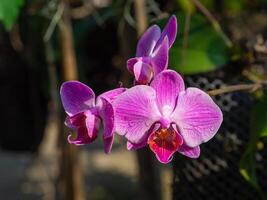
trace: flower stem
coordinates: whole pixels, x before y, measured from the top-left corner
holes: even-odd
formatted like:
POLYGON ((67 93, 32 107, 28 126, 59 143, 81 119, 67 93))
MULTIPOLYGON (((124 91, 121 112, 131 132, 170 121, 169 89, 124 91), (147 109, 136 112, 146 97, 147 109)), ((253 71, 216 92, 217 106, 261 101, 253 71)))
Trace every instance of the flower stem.
POLYGON ((243 84, 228 86, 223 87, 223 88, 218 89, 210 90, 207 92, 210 96, 214 96, 226 93, 234 92, 239 91, 249 91, 253 92, 261 88, 265 85, 266 85, 266 82, 260 82, 256 83, 248 84, 243 84))

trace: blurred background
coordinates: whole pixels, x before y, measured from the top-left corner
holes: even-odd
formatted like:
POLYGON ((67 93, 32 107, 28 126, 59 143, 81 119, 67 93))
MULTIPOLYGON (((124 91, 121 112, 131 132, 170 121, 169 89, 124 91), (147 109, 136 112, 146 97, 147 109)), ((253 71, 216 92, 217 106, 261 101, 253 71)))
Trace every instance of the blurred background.
POLYGON ((220 199, 239 200, 266 199, 267 191, 267 151, 266 143, 267 129, 267 0, 0 0, 0 97, 1 112, 0 121, 2 129, 0 133, 0 199, 61 200, 125 200, 167 200, 171 199, 198 200, 220 199), (202 153, 199 159, 191 160, 177 154, 169 165, 161 165, 146 148, 136 151, 128 151, 124 140, 120 137, 116 137, 111 155, 104 154, 101 137, 89 145, 78 147, 67 144, 67 135, 72 131, 65 127, 63 123, 65 116, 59 97, 59 88, 62 82, 69 80, 79 80, 87 84, 98 94, 121 85, 130 86, 133 80, 126 68, 126 60, 135 55, 135 49, 139 37, 152 23, 163 27, 171 14, 176 14, 178 21, 178 34, 174 45, 170 52, 169 67, 182 74, 185 79, 186 85, 200 88, 208 92, 224 112, 224 122, 215 138, 201 147, 202 153))

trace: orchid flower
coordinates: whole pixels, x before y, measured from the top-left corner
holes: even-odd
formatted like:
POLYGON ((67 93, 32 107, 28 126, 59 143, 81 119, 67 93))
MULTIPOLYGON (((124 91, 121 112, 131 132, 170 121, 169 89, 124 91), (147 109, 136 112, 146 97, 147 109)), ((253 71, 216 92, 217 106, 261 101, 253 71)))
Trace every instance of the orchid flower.
POLYGON ((137 44, 136 57, 132 58, 127 61, 127 67, 130 72, 135 76, 135 81, 139 84, 146 84, 150 83, 154 76, 167 68, 168 64, 168 53, 169 49, 175 41, 177 30, 177 21, 175 16, 173 14, 169 20, 167 24, 161 33, 160 28, 156 25, 151 26, 142 36, 137 44))
POLYGON ((61 99, 65 110, 68 115, 64 123, 69 127, 73 129, 77 132, 77 136, 74 140, 70 134, 68 140, 70 144, 81 145, 87 144, 93 142, 97 137, 101 123, 103 124, 103 134, 104 150, 107 154, 110 152, 112 147, 114 134, 114 111, 111 103, 113 102, 114 98, 120 94, 126 89, 120 88, 112 90, 102 94, 97 98, 95 98, 95 95, 91 88, 90 88, 84 84, 77 81, 69 81, 62 84, 60 91, 61 99))
POLYGON ((170 70, 165 70, 155 77, 150 86, 144 85, 138 85, 131 88, 120 95, 114 100, 113 104, 115 111, 116 132, 120 135, 124 135, 128 141, 127 146, 128 150, 137 149, 149 145, 150 149, 155 153, 158 160, 163 163, 169 163, 173 154, 177 151, 182 154, 191 158, 197 158, 200 154, 200 149, 199 145, 210 140, 217 132, 222 122, 222 112, 209 95, 199 89, 191 87, 186 89, 182 78, 177 72, 170 70))

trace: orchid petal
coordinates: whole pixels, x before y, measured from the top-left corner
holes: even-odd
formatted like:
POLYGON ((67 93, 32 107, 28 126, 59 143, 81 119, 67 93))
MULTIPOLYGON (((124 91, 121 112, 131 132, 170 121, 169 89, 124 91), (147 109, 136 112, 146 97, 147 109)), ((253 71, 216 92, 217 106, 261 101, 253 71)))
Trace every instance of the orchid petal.
POLYGON ((169 116, 175 108, 175 107, 179 93, 180 92, 185 90, 184 82, 181 76, 176 72, 172 70, 166 70, 157 75, 151 83, 151 87, 152 87, 156 90, 157 104, 161 112, 164 116, 169 116))
POLYGON ((175 15, 172 15, 165 26, 158 41, 157 42, 157 43, 154 49, 157 49, 161 44, 165 37, 167 36, 169 44, 169 49, 172 46, 176 38, 177 32, 177 20, 175 15))
POLYGON ((104 148, 104 152, 107 154, 111 152, 112 147, 114 138, 114 135, 110 136, 112 137, 105 138, 103 137, 104 148))
POLYGON ((173 113, 172 119, 178 126, 180 132, 186 144, 190 147, 195 147, 200 145, 200 144, 209 140, 215 135, 219 128, 222 122, 223 117, 220 108, 217 106, 209 95, 199 89, 195 88, 187 88, 187 91, 180 92, 175 111, 173 113))
POLYGON ((98 113, 100 117, 102 120, 104 129, 103 132, 103 138, 109 138, 113 136, 114 130, 114 112, 112 104, 107 100, 105 98, 101 97, 100 100, 102 103, 101 102, 101 107, 99 108, 98 113))
POLYGON ((154 53, 153 51, 152 57, 151 59, 155 75, 166 69, 168 66, 168 55, 169 49, 168 40, 166 36, 162 43, 159 47, 154 53))
POLYGON ((198 146, 191 148, 193 147, 189 147, 185 144, 183 144, 177 151, 183 155, 188 157, 191 158, 198 158, 200 155, 200 147, 198 146))
POLYGON ((120 88, 118 88, 105 92, 97 97, 97 105, 100 106, 101 106, 102 101, 101 98, 103 98, 110 102, 111 103, 121 94, 127 89, 122 87, 120 88))
POLYGON ((148 84, 150 82, 153 77, 153 72, 152 67, 148 64, 144 62, 140 61, 138 61, 134 66, 134 70, 135 80, 140 84, 148 84))
POLYGON ((69 135, 68 137, 68 140, 70 144, 82 145, 85 144, 90 143, 96 139, 100 124, 100 119, 90 112, 88 111, 85 113, 79 113, 69 118, 69 122, 74 126, 77 132, 77 137, 74 139, 70 138, 73 136, 69 135))
POLYGON ((88 133, 89 137, 92 138, 96 138, 97 134, 98 133, 101 122, 101 120, 94 114, 89 111, 86 111, 85 114, 86 116, 85 123, 88 133))
POLYGON ((127 67, 128 71, 132 74, 134 74, 134 65, 141 59, 139 58, 131 58, 127 60, 127 67))
POLYGON ((61 99, 63 104, 63 106, 67 114, 71 116, 84 111, 94 106, 95 102, 95 95, 91 88, 80 82, 76 81, 69 81, 64 83, 63 83, 60 90, 61 99))
POLYGON ((144 135, 144 136, 140 141, 138 144, 132 143, 129 141, 127 141, 127 149, 130 150, 136 150, 142 148, 147 145, 147 140, 148 142, 149 135, 156 131, 161 127, 160 123, 157 123, 153 125, 148 131, 146 135, 144 135))
POLYGON ((155 90, 149 86, 143 85, 139 85, 129 89, 116 98, 113 104, 115 111, 115 116, 116 132, 121 135, 125 135, 128 140, 133 143, 139 143, 149 129, 153 124, 155 122, 160 118, 160 114, 157 107, 156 102, 156 97, 155 90))
POLYGON ((64 122, 64 124, 68 127, 72 129, 75 129, 75 127, 71 122, 71 117, 69 116, 67 116, 64 122))
POLYGON ((137 43, 137 48, 136 55, 137 57, 144 56, 149 56, 153 50, 157 42, 160 37, 161 32, 160 28, 156 25, 154 25, 147 29, 139 40, 138 45, 137 43))

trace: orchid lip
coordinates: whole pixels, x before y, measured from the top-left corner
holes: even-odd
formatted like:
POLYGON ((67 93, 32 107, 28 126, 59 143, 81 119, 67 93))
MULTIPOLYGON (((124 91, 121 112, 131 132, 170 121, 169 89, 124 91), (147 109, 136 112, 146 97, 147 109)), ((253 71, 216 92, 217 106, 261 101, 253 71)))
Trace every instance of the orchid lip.
POLYGON ((156 155, 156 156, 160 162, 165 163, 166 163, 170 162, 172 155, 182 146, 183 142, 183 140, 179 133, 175 131, 172 127, 168 128, 164 128, 160 127, 157 131, 153 132, 149 137, 147 142, 150 148, 156 155))
POLYGON ((87 144, 92 142, 97 138, 97 134, 99 127, 100 123, 100 119, 97 117, 96 116, 91 119, 87 117, 92 117, 94 115, 89 116, 85 116, 87 115, 84 113, 80 113, 75 116, 71 117, 74 119, 70 119, 70 121, 72 124, 77 133, 76 137, 73 137, 73 135, 71 133, 68 137, 68 141, 70 144, 81 145, 87 144), (90 122, 90 126, 88 126, 88 119, 92 120, 90 122))

